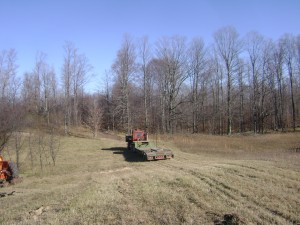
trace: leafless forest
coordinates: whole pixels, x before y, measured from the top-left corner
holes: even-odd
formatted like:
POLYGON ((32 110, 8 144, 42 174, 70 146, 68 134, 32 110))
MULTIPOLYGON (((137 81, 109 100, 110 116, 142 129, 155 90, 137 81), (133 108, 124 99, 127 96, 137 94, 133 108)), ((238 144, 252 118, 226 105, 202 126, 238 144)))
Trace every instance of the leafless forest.
POLYGON ((171 133, 187 132, 192 133, 225 134, 249 132, 262 133, 272 130, 281 131, 296 130, 300 116, 300 37, 293 34, 283 34, 279 40, 271 40, 258 33, 253 32, 241 37, 234 27, 224 27, 213 33, 213 43, 204 43, 200 36, 188 41, 184 36, 161 37, 152 44, 147 37, 137 38, 125 34, 112 66, 105 72, 103 89, 93 94, 87 91, 89 78, 93 72, 93 67, 88 60, 88 56, 81 52, 74 43, 66 42, 62 49, 64 59, 61 63, 61 71, 55 71, 47 61, 46 53, 37 54, 32 70, 24 74, 21 79, 16 75, 25 71, 18 71, 18 49, 2 49, 0 55, 0 140, 2 149, 12 133, 29 128, 59 128, 66 133, 71 132, 74 127, 87 126, 96 137, 99 130, 112 130, 125 131, 133 127, 148 128, 150 132, 171 133))
POLYGON ((21 183, 1 186, 0 224, 224 224, 300 224, 300 156, 299 152, 300 118, 300 35, 284 34, 277 40, 271 40, 254 31, 241 37, 233 27, 224 27, 214 33, 212 43, 204 43, 200 36, 191 40, 182 36, 162 37, 153 41, 146 37, 137 38, 128 34, 124 36, 111 67, 104 73, 99 92, 91 93, 89 83, 95 72, 87 56, 72 41, 62 44, 61 52, 63 59, 56 69, 51 66, 46 53, 38 52, 32 70, 28 72, 18 70, 18 49, 0 49, 0 151, 6 160, 13 160, 21 173, 21 183), (160 147, 171 149, 175 156, 173 160, 144 162, 133 151, 127 151, 123 133, 132 128, 148 129, 150 138, 160 147))

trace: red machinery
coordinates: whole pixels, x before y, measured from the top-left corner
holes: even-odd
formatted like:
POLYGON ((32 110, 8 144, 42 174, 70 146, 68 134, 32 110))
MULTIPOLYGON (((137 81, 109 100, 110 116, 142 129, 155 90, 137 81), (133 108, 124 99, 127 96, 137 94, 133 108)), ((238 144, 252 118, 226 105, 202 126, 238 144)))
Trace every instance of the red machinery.
POLYGON ((16 164, 12 163, 14 162, 5 161, 3 157, 1 155, 0 157, 0 184, 7 182, 11 183, 14 179, 19 177, 18 174, 18 170, 16 164))
POLYGON ((151 147, 151 145, 154 146, 150 143, 148 139, 148 134, 144 130, 134 129, 136 130, 131 130, 130 134, 126 135, 125 139, 128 144, 128 150, 130 150, 136 152, 141 155, 144 159, 149 161, 152 160, 157 160, 174 158, 174 155, 171 150, 167 149, 160 148, 155 146, 156 147, 151 147))

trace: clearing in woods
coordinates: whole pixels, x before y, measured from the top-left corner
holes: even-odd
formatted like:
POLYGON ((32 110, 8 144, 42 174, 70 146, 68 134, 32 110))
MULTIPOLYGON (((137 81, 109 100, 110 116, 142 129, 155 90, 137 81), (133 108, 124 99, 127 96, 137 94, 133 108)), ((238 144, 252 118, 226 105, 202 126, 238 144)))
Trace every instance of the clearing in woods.
POLYGON ((0 189, 1 195, 0 224, 300 224, 300 152, 296 152, 300 144, 300 133, 293 134, 277 134, 222 137, 203 135, 193 135, 166 137, 170 140, 165 144, 175 152, 175 159, 162 161, 142 162, 135 154, 126 151, 126 144, 122 138, 115 138, 109 135, 103 135, 96 139, 85 137, 64 137, 61 141, 61 149, 57 158, 56 167, 46 166, 43 172, 33 171, 28 164, 22 164, 22 183, 0 189))

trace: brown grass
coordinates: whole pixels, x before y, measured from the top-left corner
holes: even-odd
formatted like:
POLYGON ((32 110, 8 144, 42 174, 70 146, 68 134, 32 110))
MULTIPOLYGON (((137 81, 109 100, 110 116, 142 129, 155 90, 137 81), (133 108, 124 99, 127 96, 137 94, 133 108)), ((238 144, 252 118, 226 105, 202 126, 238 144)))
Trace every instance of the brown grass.
POLYGON ((10 193, 15 190, 14 194, 1 198, 0 219, 0 224, 213 224, 223 220, 225 214, 232 214, 242 224, 300 224, 300 154, 289 150, 299 145, 300 134, 274 134, 259 136, 236 136, 226 137, 203 135, 186 135, 167 137, 158 140, 158 145, 164 145, 173 149, 175 153, 175 159, 165 161, 147 162, 141 162, 133 156, 123 152, 126 143, 116 138, 111 138, 105 134, 96 139, 84 137, 65 137, 62 141, 62 148, 59 154, 56 167, 48 165, 43 173, 37 173, 38 167, 33 172, 28 165, 24 164, 22 174, 24 181, 20 184, 0 189, 0 192, 10 193))
POLYGON ((287 133, 283 134, 254 135, 242 136, 244 135, 225 136, 201 135, 188 135, 174 136, 173 138, 175 146, 176 146, 185 152, 210 156, 233 159, 249 159, 272 160, 278 161, 279 160, 289 160, 294 163, 298 164, 299 162, 293 153, 295 149, 300 147, 299 133, 287 133))

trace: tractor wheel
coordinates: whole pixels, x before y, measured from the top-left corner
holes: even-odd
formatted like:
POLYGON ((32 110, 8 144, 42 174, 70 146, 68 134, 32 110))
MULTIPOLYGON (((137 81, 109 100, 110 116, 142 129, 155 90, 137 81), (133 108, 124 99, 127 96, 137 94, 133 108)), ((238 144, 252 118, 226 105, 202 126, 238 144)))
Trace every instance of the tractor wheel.
POLYGON ((12 162, 9 162, 8 170, 10 171, 11 175, 9 179, 9 181, 13 180, 14 178, 18 178, 19 176, 19 172, 16 164, 12 162))

